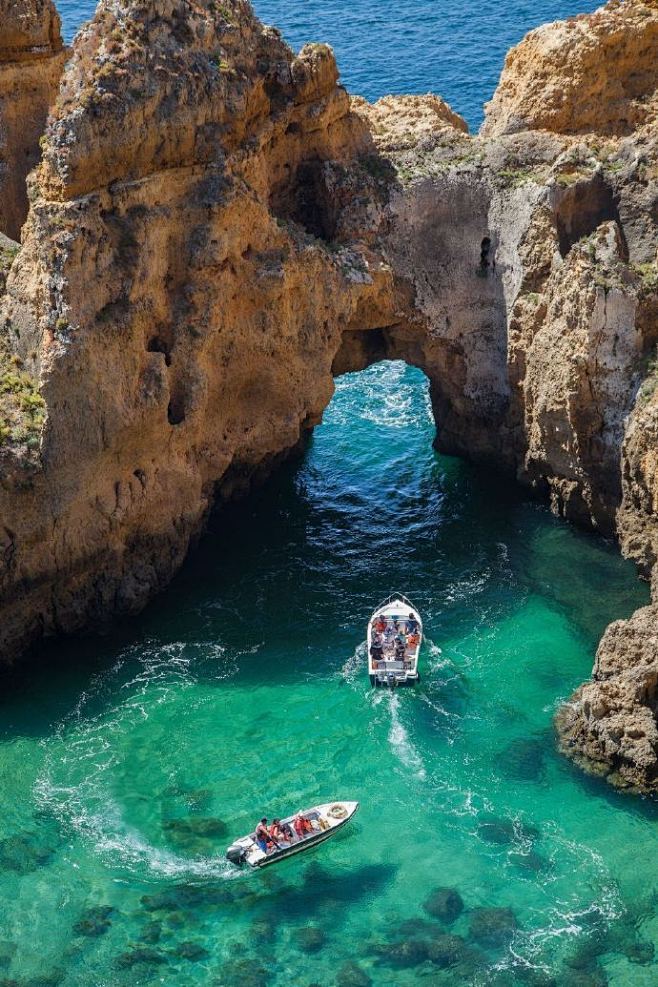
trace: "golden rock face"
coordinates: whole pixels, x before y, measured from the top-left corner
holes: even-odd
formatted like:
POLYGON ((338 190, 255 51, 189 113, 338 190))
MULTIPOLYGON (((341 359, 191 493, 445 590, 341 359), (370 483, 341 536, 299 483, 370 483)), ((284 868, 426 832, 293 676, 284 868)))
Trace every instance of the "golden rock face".
POLYGON ((595 134, 625 136, 655 122, 658 114, 658 58, 658 8, 654 0, 629 0, 623 3, 616 0, 590 15, 583 15, 535 29, 508 54, 499 85, 492 100, 487 106, 483 134, 490 136, 535 129, 567 134, 595 134))
POLYGON ((26 176, 38 162, 41 153, 39 141, 43 134, 49 109, 55 101, 65 59, 59 17, 51 0, 3 0, 0 4, 0 160, 4 164, 0 171, 0 231, 16 240, 28 211, 26 176))

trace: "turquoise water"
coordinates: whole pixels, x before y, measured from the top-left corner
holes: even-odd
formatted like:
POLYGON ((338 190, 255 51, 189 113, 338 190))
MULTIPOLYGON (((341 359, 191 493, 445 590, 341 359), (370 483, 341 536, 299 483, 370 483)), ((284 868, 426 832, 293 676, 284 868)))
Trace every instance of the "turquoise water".
MULTIPOLYGON (((344 83, 350 91, 374 100, 386 94, 437 92, 477 130, 482 120, 482 104, 494 93, 507 51, 529 31, 540 24, 596 9, 601 4, 595 0, 514 0, 504 3, 482 3, 475 0, 340 0, 255 0, 254 7, 263 21, 278 26, 295 50, 310 41, 325 41, 334 47, 344 83)), ((92 15, 96 0, 58 0, 67 40, 71 39, 81 22, 92 15)))
POLYGON ((648 594, 611 545, 555 521, 548 511, 490 473, 432 452, 433 425, 425 378, 418 371, 390 362, 344 378, 303 459, 287 465, 247 502, 215 517, 208 536, 166 593, 108 638, 52 645, 2 689, 0 747, 0 985, 40 985, 348 985, 465 984, 654 985, 658 979, 652 944, 658 934, 654 805, 622 797, 580 774, 555 753, 551 722, 556 706, 590 671, 596 639, 609 619, 629 614, 648 594), (335 797, 357 798, 362 808, 350 827, 323 847, 259 873, 235 871, 222 860, 225 846, 264 813, 270 816, 335 797), (365 621, 380 599, 396 586, 410 594, 426 620, 421 685, 394 693, 370 689, 365 666, 365 621), (445 924, 424 908, 437 888, 457 889, 464 909, 445 924))

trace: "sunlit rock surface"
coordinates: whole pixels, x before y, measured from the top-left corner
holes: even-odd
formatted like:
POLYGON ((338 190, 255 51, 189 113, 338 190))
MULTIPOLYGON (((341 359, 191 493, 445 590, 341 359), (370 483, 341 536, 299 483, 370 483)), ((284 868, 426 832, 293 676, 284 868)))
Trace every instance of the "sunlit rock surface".
POLYGON ((0 231, 17 240, 27 212, 26 176, 39 160, 40 151, 39 141, 43 134, 49 108, 55 100, 66 55, 61 37, 59 17, 51 0, 0 0, 0 231))

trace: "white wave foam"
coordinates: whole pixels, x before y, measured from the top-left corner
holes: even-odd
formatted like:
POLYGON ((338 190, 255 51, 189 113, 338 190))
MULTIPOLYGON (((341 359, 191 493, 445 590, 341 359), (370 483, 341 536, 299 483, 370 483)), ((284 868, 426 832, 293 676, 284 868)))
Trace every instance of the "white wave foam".
POLYGON ((367 642, 364 641, 358 645, 354 652, 342 667, 340 674, 346 682, 352 683, 360 673, 366 662, 367 652, 367 642))
POLYGON ((391 722, 388 737, 389 742, 395 754, 404 766, 414 771, 416 777, 423 779, 427 776, 422 758, 411 741, 407 731, 400 719, 400 700, 398 695, 394 692, 388 695, 391 722))

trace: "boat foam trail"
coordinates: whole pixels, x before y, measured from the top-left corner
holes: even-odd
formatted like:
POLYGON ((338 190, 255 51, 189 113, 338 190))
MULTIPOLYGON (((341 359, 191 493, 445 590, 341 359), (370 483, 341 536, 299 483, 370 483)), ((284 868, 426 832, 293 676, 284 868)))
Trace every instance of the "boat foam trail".
POLYGON ((367 645, 364 640, 357 647, 353 653, 343 666, 341 670, 340 674, 345 681, 349 683, 353 682, 361 672, 362 668, 366 661, 367 651, 367 645))
POLYGON ((400 718, 399 712, 400 700, 396 692, 387 694, 391 718, 388 740, 395 754, 404 766, 414 771, 416 777, 423 779, 427 776, 422 758, 411 741, 408 733, 400 718))

